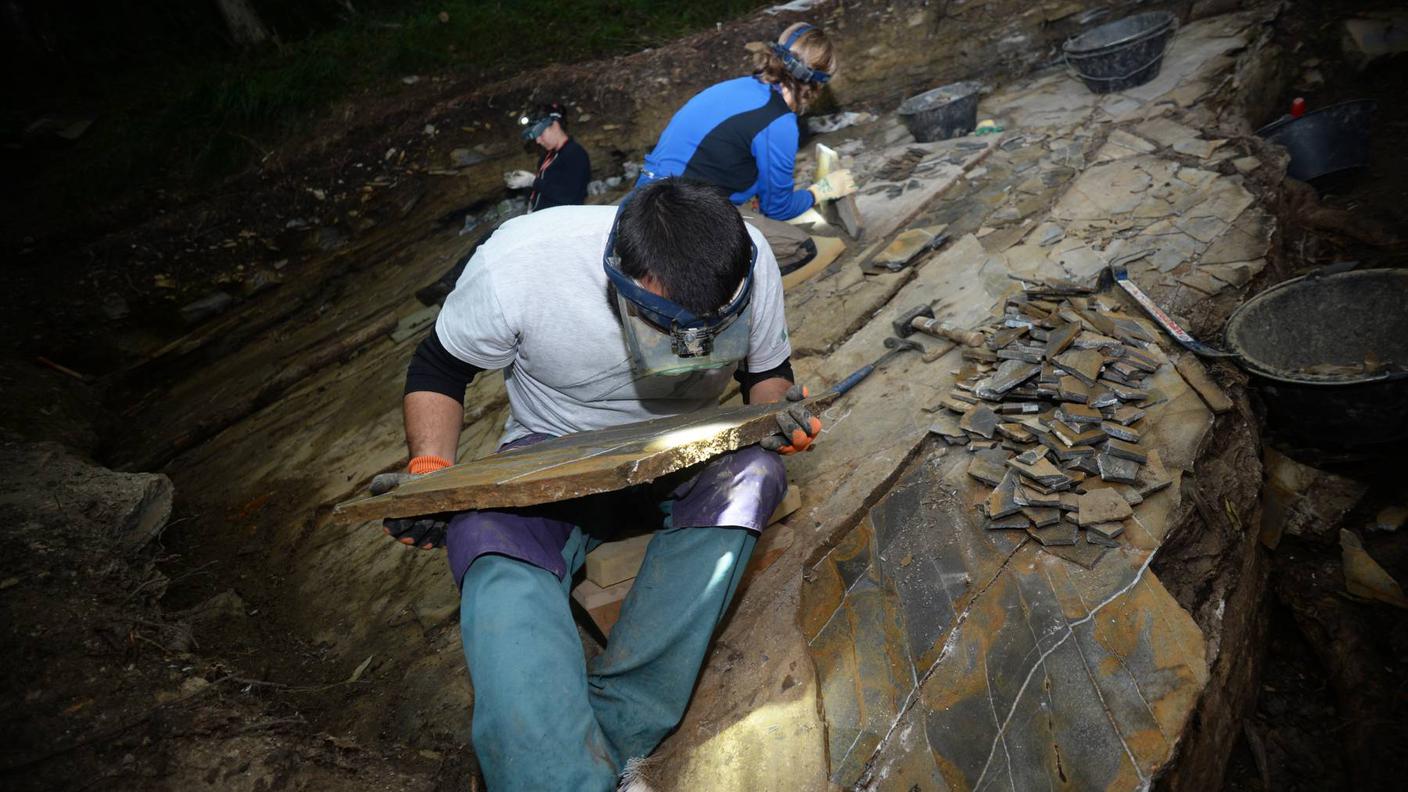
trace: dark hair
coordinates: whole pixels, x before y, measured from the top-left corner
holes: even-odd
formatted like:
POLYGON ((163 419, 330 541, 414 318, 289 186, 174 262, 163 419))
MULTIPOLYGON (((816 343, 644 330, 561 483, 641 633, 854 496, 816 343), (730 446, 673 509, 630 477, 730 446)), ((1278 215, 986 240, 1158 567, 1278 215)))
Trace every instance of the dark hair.
POLYGON ((653 182, 633 192, 621 212, 617 234, 616 249, 622 273, 639 280, 649 275, 658 281, 667 298, 696 314, 705 314, 723 307, 734 295, 752 263, 751 240, 741 216, 720 188, 675 177, 653 182))
POLYGON ((560 115, 557 121, 564 133, 568 131, 567 107, 557 101, 552 103, 540 105, 538 109, 537 118, 541 118, 553 113, 560 115))

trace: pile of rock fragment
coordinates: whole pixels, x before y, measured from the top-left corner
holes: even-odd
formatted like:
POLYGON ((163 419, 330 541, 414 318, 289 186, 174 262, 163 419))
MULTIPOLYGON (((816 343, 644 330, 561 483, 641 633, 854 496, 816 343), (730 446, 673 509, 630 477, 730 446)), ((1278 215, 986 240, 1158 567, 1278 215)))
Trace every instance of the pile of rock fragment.
POLYGON ((954 388, 933 410, 939 414, 930 430, 952 445, 965 445, 974 453, 966 473, 994 489, 980 506, 988 530, 1025 531, 1044 546, 1093 545, 1113 548, 1144 498, 1171 483, 1157 449, 1148 446, 1141 428, 1147 409, 1165 400, 1163 394, 1145 387, 1145 380, 1160 364, 1146 352, 1156 344, 1146 328, 1089 288, 1073 283, 1032 284, 1007 299, 1001 319, 983 330, 987 345, 966 348, 954 388))

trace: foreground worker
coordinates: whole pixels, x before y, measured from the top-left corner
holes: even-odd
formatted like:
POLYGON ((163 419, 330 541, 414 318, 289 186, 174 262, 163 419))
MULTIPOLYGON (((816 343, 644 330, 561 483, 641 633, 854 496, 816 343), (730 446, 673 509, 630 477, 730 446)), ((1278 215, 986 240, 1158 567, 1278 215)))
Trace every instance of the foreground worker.
POLYGON ((721 82, 695 95, 672 118, 646 160, 638 185, 672 176, 682 176, 725 188, 736 205, 757 197, 761 216, 746 212, 746 220, 763 232, 784 274, 801 267, 816 255, 816 245, 802 228, 786 223, 821 202, 846 196, 856 190, 850 171, 835 171, 805 190, 795 189, 794 170, 799 138, 798 117, 834 75, 835 62, 831 43, 825 32, 806 23, 797 23, 784 30, 778 40, 755 55, 754 75, 721 82))
MULTIPOLYGON (((539 507, 479 511, 386 521, 386 531, 404 543, 430 549, 444 543, 462 598, 462 640, 474 688, 473 741, 489 790, 611 790, 629 761, 647 756, 682 717, 712 635, 745 569, 757 537, 786 491, 785 472, 776 452, 752 445, 646 486, 539 507), (656 531, 605 650, 587 669, 568 601, 573 575, 599 540, 618 537, 623 529, 656 531)), ((451 466, 460 436, 465 386, 481 370, 504 369, 511 411, 501 448, 715 406, 732 375, 753 404, 802 398, 793 381, 779 272, 764 240, 716 188, 668 179, 634 191, 619 207, 563 207, 511 220, 480 249, 409 366, 403 407, 410 460, 407 473, 378 476, 371 489, 379 495, 412 476, 451 466)), ((764 443, 783 454, 807 449, 821 424, 795 404, 778 418, 784 434, 764 443)))

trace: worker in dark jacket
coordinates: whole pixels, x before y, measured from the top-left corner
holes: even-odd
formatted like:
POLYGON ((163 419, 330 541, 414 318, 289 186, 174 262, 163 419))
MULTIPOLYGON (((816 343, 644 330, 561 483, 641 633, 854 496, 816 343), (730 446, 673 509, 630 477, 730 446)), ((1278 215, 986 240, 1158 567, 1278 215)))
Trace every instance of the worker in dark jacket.
POLYGON ((784 274, 798 268, 815 256, 817 247, 801 228, 785 223, 822 201, 843 197, 856 189, 849 171, 837 171, 807 189, 795 189, 794 170, 799 137, 798 115, 814 100, 834 74, 835 62, 832 45, 825 32, 806 23, 797 23, 785 29, 776 42, 758 49, 753 75, 713 85, 690 99, 671 120, 646 160, 638 186, 675 175, 725 188, 736 205, 757 197, 761 217, 745 211, 745 219, 764 233, 784 274))
POLYGON ((555 103, 534 116, 525 115, 520 118, 523 140, 536 142, 543 150, 536 172, 516 171, 505 174, 506 185, 511 189, 533 188, 528 200, 527 212, 531 212, 562 205, 579 205, 585 203, 590 175, 590 161, 586 150, 567 134, 565 108, 555 103))
MULTIPOLYGON (((519 120, 522 140, 534 142, 544 150, 535 173, 523 170, 504 173, 506 187, 515 190, 532 188, 527 200, 527 213, 564 205, 580 205, 585 203, 590 175, 590 161, 586 150, 567 134, 565 108, 555 103, 540 109, 536 114, 524 114, 519 120)), ((415 296, 425 305, 440 304, 453 289, 469 260, 483 243, 493 234, 487 234, 449 271, 434 283, 419 290, 415 296)))

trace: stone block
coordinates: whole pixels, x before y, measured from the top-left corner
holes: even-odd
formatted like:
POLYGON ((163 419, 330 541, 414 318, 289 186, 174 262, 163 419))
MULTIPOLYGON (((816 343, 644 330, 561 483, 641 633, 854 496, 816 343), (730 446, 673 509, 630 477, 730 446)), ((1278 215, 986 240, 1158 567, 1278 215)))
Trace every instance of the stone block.
POLYGON ((1054 524, 1038 527, 1028 528, 1027 533, 1045 547, 1064 546, 1075 545, 1079 538, 1079 527, 1073 523, 1058 519, 1054 524))
POLYGON ((986 501, 986 512, 989 519, 993 521, 1016 514, 1020 511, 1021 505, 1016 502, 1015 495, 1015 489, 1017 485, 1017 474, 1013 471, 1009 470, 991 493, 986 501))
POLYGON ((1205 367, 1191 352, 1186 352, 1179 356, 1174 366, 1177 370, 1214 413, 1219 414, 1229 411, 1233 406, 1233 402, 1213 380, 1205 367))

